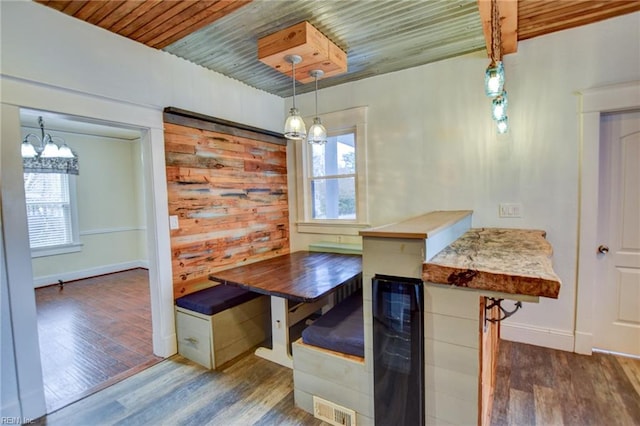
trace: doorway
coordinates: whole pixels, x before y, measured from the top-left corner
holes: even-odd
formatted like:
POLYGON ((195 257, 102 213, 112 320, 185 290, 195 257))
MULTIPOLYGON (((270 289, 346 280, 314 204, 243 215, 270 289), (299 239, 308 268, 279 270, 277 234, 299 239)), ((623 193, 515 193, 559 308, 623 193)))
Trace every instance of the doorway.
POLYGON ((603 114, 601 118, 599 191, 597 267, 598 271, 595 288, 598 300, 594 306, 594 348, 610 352, 622 353, 640 357, 640 167, 640 111, 603 114))
MULTIPOLYGON (((145 199, 140 130, 119 127, 108 123, 22 108, 20 114, 22 137, 38 149, 42 149, 45 131, 57 145, 67 145, 78 158, 80 174, 45 173, 30 169, 25 170, 25 189, 38 322, 40 354, 47 412, 51 412, 111 383, 116 379, 158 361, 152 349, 149 279, 146 243, 148 239, 145 215, 145 199), (137 320, 128 327, 123 322, 132 318, 137 320)), ((26 165, 38 165, 39 161, 28 161, 26 165)))

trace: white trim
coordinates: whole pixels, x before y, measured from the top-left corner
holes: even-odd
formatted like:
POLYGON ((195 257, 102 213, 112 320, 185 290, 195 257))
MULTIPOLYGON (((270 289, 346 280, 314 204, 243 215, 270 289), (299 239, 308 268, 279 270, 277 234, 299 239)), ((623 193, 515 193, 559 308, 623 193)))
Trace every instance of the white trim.
POLYGON ((62 273, 49 275, 46 276, 34 277, 34 288, 41 287, 60 283, 58 280, 65 282, 88 278, 136 268, 141 268, 148 269, 149 263, 145 260, 141 259, 138 260, 107 265, 103 265, 96 267, 73 271, 66 271, 62 273))
MULTIPOLYGON (((147 244, 149 270, 153 344, 154 355, 167 358, 177 352, 173 304, 173 290, 169 231, 162 108, 150 108, 35 82, 0 75, 0 84, 2 88, 2 141, 20 140, 19 107, 71 115, 114 125, 138 128, 141 132, 146 202, 147 244)), ((3 208, 3 227, 7 244, 11 244, 12 252, 6 254, 7 262, 16 273, 9 274, 8 284, 11 296, 9 302, 11 307, 20 398, 22 402, 34 392, 39 395, 39 401, 22 405, 22 416, 37 418, 46 412, 40 365, 33 285, 24 285, 33 282, 32 269, 26 225, 26 215, 22 169, 16 174, 3 166, 9 164, 21 165, 18 144, 2 143, 2 201, 4 206, 11 199, 11 208, 3 208)))
POLYGON ((597 242, 598 215, 599 150, 600 146, 600 117, 602 113, 635 109, 640 107, 640 81, 585 90, 580 93, 580 121, 581 125, 580 138, 580 200, 577 291, 576 300, 576 320, 574 349, 577 353, 590 354, 593 342, 593 325, 592 320, 596 298, 595 289, 597 242))
POLYGON ((548 328, 536 327, 527 324, 515 323, 501 323, 500 337, 503 339, 516 342, 524 343, 566 351, 572 352, 574 348, 574 334, 569 330, 561 330, 548 328))
MULTIPOLYGON (((39 346, 35 297, 31 283, 33 280, 28 231, 23 171, 20 151, 17 143, 6 142, 20 140, 20 125, 19 108, 2 103, 1 111, 0 176, 2 183, 0 188, 2 208, 0 210, 4 248, 12 248, 3 252, 5 260, 8 303, 9 307, 11 333, 13 337, 13 348, 2 348, 2 352, 13 350, 16 380, 19 404, 22 417, 38 418, 46 413, 39 346)), ((5 88, 3 84, 3 99, 5 95, 5 88)))
MULTIPOLYGON (((351 132, 355 133, 356 155, 356 214, 357 220, 313 220, 312 216, 310 198, 311 198, 309 181, 317 179, 332 178, 325 176, 312 178, 305 172, 309 168, 310 156, 307 141, 301 141, 295 144, 296 158, 297 208, 298 215, 297 232, 302 233, 335 234, 344 235, 358 235, 359 229, 368 227, 369 217, 368 211, 367 144, 367 106, 361 106, 319 115, 330 136, 351 132)), ((312 121, 314 117, 305 117, 305 121, 312 121)), ((348 174, 339 177, 349 177, 354 175, 348 174)))
POLYGON ((585 355, 591 355, 593 348, 593 335, 590 333, 575 331, 575 337, 574 352, 585 355))
POLYGON ((359 230, 369 228, 370 224, 336 222, 338 223, 323 222, 317 221, 319 222, 297 222, 297 231, 301 233, 329 234, 350 235, 359 235, 359 230))
POLYGON ((80 231, 80 236, 93 235, 105 234, 125 232, 136 231, 145 231, 148 229, 145 227, 115 227, 111 228, 91 229, 88 230, 80 231))
POLYGON ((31 248, 31 257, 36 258, 49 256, 79 252, 82 250, 83 244, 81 243, 73 243, 69 244, 54 246, 50 246, 39 248, 31 248))
POLYGON ((637 355, 618 352, 601 349, 597 348, 593 348, 593 352, 594 352, 622 357, 630 358, 640 360, 640 356, 637 355))

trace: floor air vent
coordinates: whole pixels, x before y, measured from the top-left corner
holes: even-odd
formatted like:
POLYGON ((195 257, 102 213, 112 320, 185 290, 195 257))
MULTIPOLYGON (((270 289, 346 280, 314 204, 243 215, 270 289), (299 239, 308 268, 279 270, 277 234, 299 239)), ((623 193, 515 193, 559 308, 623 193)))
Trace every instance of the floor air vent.
POLYGON ((343 407, 313 395, 314 415, 315 417, 336 426, 356 426, 356 415, 355 411, 343 407))

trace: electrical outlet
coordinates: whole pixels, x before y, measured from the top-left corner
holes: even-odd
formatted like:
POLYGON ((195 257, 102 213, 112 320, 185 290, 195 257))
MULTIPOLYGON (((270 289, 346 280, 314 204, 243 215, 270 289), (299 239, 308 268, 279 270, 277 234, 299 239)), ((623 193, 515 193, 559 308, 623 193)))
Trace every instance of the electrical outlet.
POLYGON ((169 218, 170 229, 173 230, 179 229, 178 215, 170 215, 169 218))
POLYGON ((504 218, 518 218, 522 217, 522 212, 523 208, 521 203, 499 203, 499 217, 504 218))

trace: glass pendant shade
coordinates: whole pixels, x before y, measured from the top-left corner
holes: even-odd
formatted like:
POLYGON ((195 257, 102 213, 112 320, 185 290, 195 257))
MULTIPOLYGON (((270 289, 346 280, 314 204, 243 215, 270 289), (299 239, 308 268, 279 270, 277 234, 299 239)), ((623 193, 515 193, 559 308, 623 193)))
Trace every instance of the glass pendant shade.
POLYGON ((295 76, 295 65, 301 62, 302 58, 298 55, 287 55, 285 58, 286 61, 292 64, 292 75, 293 97, 293 105, 285 122, 284 133, 285 138, 292 140, 302 140, 306 138, 306 129, 305 124, 296 107, 295 98, 296 81, 295 76))
POLYGON ((505 78, 503 65, 501 60, 498 62, 492 62, 487 69, 485 73, 485 91, 486 95, 490 97, 494 97, 500 95, 503 91, 505 78))
POLYGON ((58 157, 63 158, 75 158, 75 156, 69 146, 65 144, 64 144, 58 148, 58 157))
POLYGON ((319 69, 310 71, 310 75, 315 78, 315 117, 312 125, 309 130, 309 134, 307 139, 308 143, 313 144, 317 144, 322 145, 327 142, 327 132, 321 121, 320 117, 318 117, 318 79, 324 75, 324 71, 319 69))
POLYGON ((296 140, 303 140, 306 136, 306 128, 304 122, 296 107, 290 109, 290 113, 285 122, 284 135, 287 139, 296 140))
POLYGON ((502 118, 506 117, 507 113, 507 104, 508 106, 507 92, 503 90, 502 94, 493 99, 492 104, 492 113, 493 119, 497 121, 502 119, 502 118))
POLYGON ((34 158, 37 156, 37 152, 32 144, 25 140, 25 141, 22 142, 21 147, 21 154, 22 158, 34 158))
POLYGON ((59 156, 58 151, 59 151, 58 146, 49 139, 49 141, 45 144, 44 149, 41 155, 44 158, 50 158, 57 157, 59 156))
POLYGON ((308 143, 313 144, 325 144, 327 141, 327 132, 319 117, 315 117, 312 126, 310 127, 307 139, 308 143))
POLYGON ((506 116, 496 122, 497 126, 498 133, 501 134, 505 134, 508 130, 508 117, 506 116))

